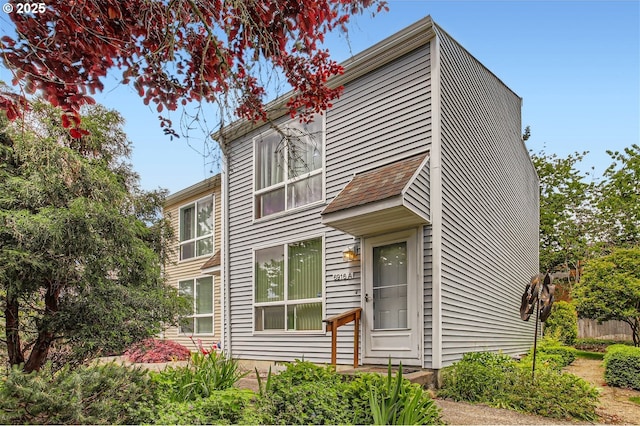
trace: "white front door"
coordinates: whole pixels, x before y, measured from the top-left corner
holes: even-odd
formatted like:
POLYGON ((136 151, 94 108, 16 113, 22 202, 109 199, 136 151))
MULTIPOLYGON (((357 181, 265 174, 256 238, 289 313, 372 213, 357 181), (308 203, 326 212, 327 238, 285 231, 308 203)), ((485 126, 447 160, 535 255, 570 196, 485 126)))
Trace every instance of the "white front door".
POLYGON ((421 275, 419 270, 422 266, 419 256, 417 229, 404 231, 365 239, 363 252, 364 262, 364 299, 363 303, 364 345, 364 363, 386 364, 390 356, 394 364, 420 365, 420 336, 421 330, 419 318, 419 304, 423 298, 418 279, 421 275))

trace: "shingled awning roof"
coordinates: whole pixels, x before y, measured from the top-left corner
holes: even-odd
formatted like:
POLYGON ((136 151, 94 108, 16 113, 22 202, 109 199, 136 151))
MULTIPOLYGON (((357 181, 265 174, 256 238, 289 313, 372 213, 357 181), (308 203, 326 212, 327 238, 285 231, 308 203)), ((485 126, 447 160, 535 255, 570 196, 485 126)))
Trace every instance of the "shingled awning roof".
POLYGON ((429 222, 428 199, 429 194, 427 158, 429 154, 424 153, 404 159, 370 170, 356 174, 352 179, 322 212, 322 223, 356 236, 362 236, 388 230, 404 228, 429 222))
POLYGON ((220 274, 221 256, 220 249, 215 254, 208 259, 200 268, 202 272, 207 274, 218 275, 220 274))

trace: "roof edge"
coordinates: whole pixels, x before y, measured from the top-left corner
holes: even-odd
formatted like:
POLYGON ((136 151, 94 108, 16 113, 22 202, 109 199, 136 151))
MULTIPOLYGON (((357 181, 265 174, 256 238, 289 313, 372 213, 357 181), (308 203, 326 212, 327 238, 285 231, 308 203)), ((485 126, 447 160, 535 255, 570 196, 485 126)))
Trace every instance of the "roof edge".
POLYGON ((354 206, 328 212, 321 212, 322 224, 326 221, 334 221, 355 216, 360 216, 364 214, 386 209, 404 206, 403 201, 403 197, 401 194, 397 194, 373 201, 368 202, 354 206))
POLYGON ((221 174, 219 173, 214 175, 188 187, 167 196, 164 203, 165 207, 169 205, 174 204, 186 199, 190 198, 207 189, 211 188, 215 188, 216 186, 220 186, 221 178, 221 174))
POLYGON ((442 34, 438 34, 438 36, 441 40, 443 34, 465 52, 478 64, 486 71, 490 74, 505 88, 509 91, 515 96, 522 102, 522 97, 520 96, 512 89, 499 77, 482 62, 477 58, 465 47, 453 37, 445 30, 438 24, 434 23, 434 32, 442 34))
POLYGON ((378 68, 380 68, 390 62, 426 44, 436 36, 433 20, 429 14, 427 16, 379 42, 341 63, 345 70, 344 74, 332 77, 328 82, 329 87, 337 87, 348 83, 378 68))
MULTIPOLYGON (((428 43, 436 36, 434 22, 429 14, 425 17, 346 60, 340 63, 344 68, 344 73, 329 79, 326 85, 332 88, 342 86, 372 71, 381 67, 415 49, 428 43)), ((256 123, 251 122, 245 119, 240 119, 211 134, 212 139, 217 140, 223 139, 232 140, 253 130, 266 123, 261 121, 256 123)), ((289 110, 286 104, 294 92, 290 91, 265 105, 267 116, 267 121, 275 120, 287 114, 289 110)))

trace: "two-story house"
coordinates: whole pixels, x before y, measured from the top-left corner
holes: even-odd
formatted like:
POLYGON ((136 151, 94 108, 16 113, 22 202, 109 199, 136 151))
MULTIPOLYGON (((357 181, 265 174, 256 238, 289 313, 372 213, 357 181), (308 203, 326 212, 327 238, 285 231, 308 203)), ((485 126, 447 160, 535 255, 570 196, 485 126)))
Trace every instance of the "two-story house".
POLYGON ((170 220, 174 235, 174 246, 164 272, 166 281, 175 286, 180 294, 188 298, 193 305, 191 315, 182 319, 180 326, 166 329, 163 333, 164 338, 178 342, 196 351, 198 339, 206 349, 221 341, 223 336, 222 309, 222 292, 220 275, 221 221, 221 180, 218 174, 168 196, 164 205, 164 216, 170 220))
POLYGON ((344 92, 331 109, 306 125, 277 112, 287 96, 273 102, 271 111, 274 125, 236 122, 216 136, 226 155, 222 182, 224 227, 222 266, 225 294, 225 349, 236 358, 257 361, 291 361, 297 358, 320 363, 331 362, 331 336, 322 320, 351 310, 360 308, 362 322, 356 334, 353 322, 338 329, 337 364, 352 364, 356 335, 359 343, 359 364, 384 364, 388 361, 437 370, 461 358, 465 352, 489 350, 513 354, 527 352, 533 340, 533 322, 523 322, 518 315, 523 287, 538 270, 538 179, 522 139, 521 99, 433 21, 427 17, 344 62, 345 73, 330 83, 344 86, 344 92))

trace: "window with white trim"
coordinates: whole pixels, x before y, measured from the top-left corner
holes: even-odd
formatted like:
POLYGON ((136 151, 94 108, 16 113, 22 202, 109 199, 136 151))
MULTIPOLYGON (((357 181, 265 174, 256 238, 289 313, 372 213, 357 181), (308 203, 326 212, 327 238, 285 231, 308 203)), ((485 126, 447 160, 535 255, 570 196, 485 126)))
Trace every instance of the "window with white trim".
POLYGON ((322 330, 322 322, 323 302, 322 297, 323 283, 322 237, 276 246, 255 251, 254 288, 254 331, 299 331, 322 330))
POLYGON ((179 213, 179 245, 180 260, 183 260, 213 254, 214 214, 214 205, 213 196, 210 195, 180 208, 179 213))
POLYGON ((180 296, 184 297, 192 301, 193 307, 193 315, 181 318, 179 329, 179 333, 192 335, 205 334, 209 335, 214 333, 214 280, 212 276, 198 278, 179 281, 179 286, 178 291, 180 296))
POLYGON ((293 121, 264 133, 254 139, 255 167, 255 217, 259 218, 312 203, 321 200, 323 196, 323 163, 324 149, 323 116, 317 114, 312 122, 304 123, 293 121))

